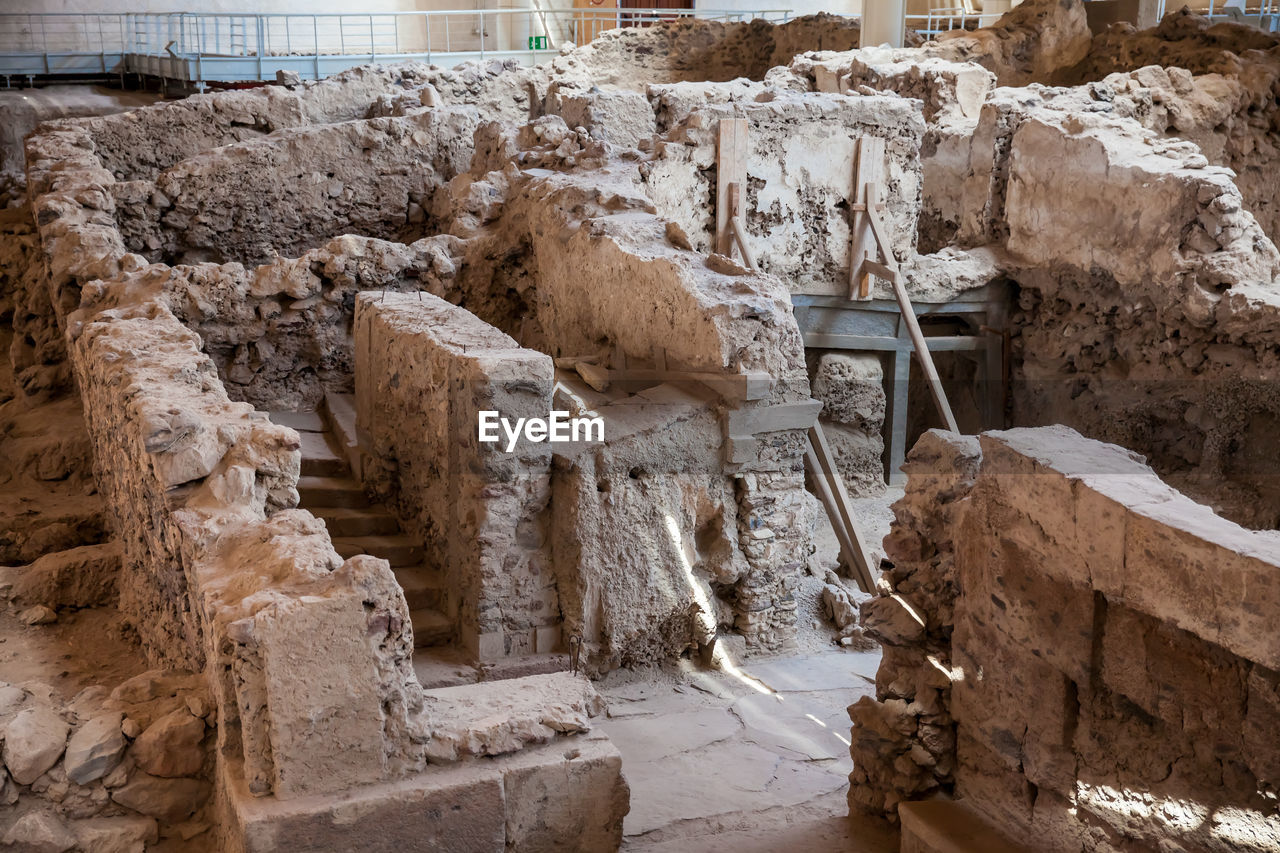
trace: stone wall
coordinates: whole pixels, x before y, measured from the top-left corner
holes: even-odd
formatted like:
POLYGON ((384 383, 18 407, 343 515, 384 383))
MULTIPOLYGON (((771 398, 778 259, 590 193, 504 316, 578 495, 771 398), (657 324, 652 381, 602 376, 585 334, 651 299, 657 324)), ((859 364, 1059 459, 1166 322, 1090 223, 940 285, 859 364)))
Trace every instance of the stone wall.
POLYGON ((456 622, 460 642, 481 660, 553 650, 558 646, 560 616, 555 584, 544 543, 552 445, 520 441, 514 452, 507 452, 505 435, 497 445, 477 441, 480 410, 496 411, 514 424, 517 418, 547 418, 552 406, 553 360, 544 354, 519 347, 514 340, 468 312, 434 296, 363 293, 358 297, 355 318, 357 428, 367 459, 361 475, 426 547, 429 560, 446 578, 446 614, 456 622))
MULTIPOLYGON (((386 820, 418 809, 378 785, 413 778, 418 787, 455 800, 464 794, 427 764, 465 764, 586 732, 602 704, 585 679, 565 675, 513 682, 520 701, 499 703, 474 684, 447 696, 422 690, 411 668, 413 637, 404 596, 385 561, 362 555, 344 561, 335 552, 322 522, 296 507, 300 440, 293 430, 272 424, 249 404, 231 401, 197 335, 180 322, 168 305, 191 294, 175 286, 217 265, 174 271, 127 252, 110 223, 112 204, 103 187, 111 182, 83 129, 62 125, 30 140, 28 166, 53 320, 66 333, 68 356, 83 403, 99 489, 121 546, 120 605, 153 663, 197 671, 213 698, 216 729, 214 804, 221 848, 267 849, 246 836, 253 802, 273 805, 252 815, 259 832, 283 826, 282 803, 303 803, 313 819, 355 791, 386 820)), ((561 749, 517 758, 499 777, 512 801, 475 817, 488 836, 570 848, 580 840, 616 847, 627 802, 615 752, 597 737, 580 773, 571 764, 580 753, 561 749), (585 796, 574 784, 555 781, 575 775, 599 793, 599 813, 577 816, 557 798, 585 796), (529 792, 553 787, 550 797, 529 792)), ((160 798, 159 785, 144 779, 142 797, 160 798)), ((194 803, 208 788, 182 794, 194 803)))
POLYGON ((1273 734, 1280 710, 1280 648, 1268 637, 1280 602, 1280 542, 1274 534, 1246 531, 1166 486, 1133 454, 1058 427, 986 433, 976 440, 931 433, 912 453, 907 495, 895 507, 896 522, 886 544, 894 566, 882 595, 863 606, 864 627, 886 646, 874 700, 854 704, 852 805, 881 809, 940 790, 953 793, 996 825, 1034 849, 1108 851, 1175 843, 1187 851, 1268 850, 1280 842, 1274 804, 1280 761, 1273 734))
MULTIPOLYGON (((667 133, 653 162, 642 167, 647 192, 663 217, 679 223, 697 251, 714 250, 717 146, 719 119, 744 118, 748 121, 747 179, 743 204, 746 236, 760 269, 784 280, 792 292, 847 294, 849 274, 849 202, 852 197, 856 138, 869 135, 886 140, 881 191, 886 208, 881 214, 889 232, 895 256, 902 262, 914 255, 916 222, 920 207, 919 153, 923 125, 914 103, 884 96, 848 97, 763 89, 754 100, 696 106, 667 133)), ((662 107, 673 121, 672 91, 667 89, 662 107)))
POLYGON ((293 258, 334 236, 349 234, 406 241, 423 230, 432 192, 470 164, 471 138, 479 119, 474 109, 459 107, 426 110, 407 117, 379 118, 276 131, 268 137, 230 144, 193 155, 158 174, 154 181, 130 181, 113 185, 118 220, 128 248, 153 260, 261 264, 281 255, 293 258), (244 188, 257 182, 257 191, 248 199, 244 188))
POLYGON ((1043 82, 1082 84, 1092 82, 1101 98, 1122 100, 1127 93, 1137 96, 1139 119, 1158 132, 1194 141, 1211 162, 1231 168, 1247 206, 1273 241, 1280 237, 1280 211, 1275 202, 1277 187, 1274 165, 1280 138, 1271 120, 1275 88, 1280 75, 1280 38, 1256 27, 1225 21, 1213 22, 1185 7, 1168 15, 1158 26, 1138 32, 1126 27, 1102 33, 1095 38, 1087 56, 1078 64, 1059 71, 1043 82))

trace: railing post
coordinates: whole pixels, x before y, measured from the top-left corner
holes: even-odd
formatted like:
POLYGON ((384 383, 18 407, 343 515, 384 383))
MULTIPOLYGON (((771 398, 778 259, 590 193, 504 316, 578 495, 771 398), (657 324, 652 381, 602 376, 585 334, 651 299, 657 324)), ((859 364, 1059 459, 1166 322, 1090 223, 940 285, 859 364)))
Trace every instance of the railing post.
POLYGON ((264 21, 263 15, 259 14, 255 16, 256 29, 258 78, 259 82, 264 79, 263 55, 265 50, 264 21))
POLYGON ((197 41, 196 64, 197 90, 203 94, 205 88, 203 77, 202 62, 205 51, 204 30, 205 26, 203 17, 196 19, 196 35, 197 41))
POLYGON ((480 38, 480 58, 482 62, 485 57, 485 35, 484 16, 483 11, 478 10, 480 38))
POLYGON ((374 31, 374 24, 373 15, 368 15, 370 43, 370 51, 371 61, 376 61, 376 41, 374 31))

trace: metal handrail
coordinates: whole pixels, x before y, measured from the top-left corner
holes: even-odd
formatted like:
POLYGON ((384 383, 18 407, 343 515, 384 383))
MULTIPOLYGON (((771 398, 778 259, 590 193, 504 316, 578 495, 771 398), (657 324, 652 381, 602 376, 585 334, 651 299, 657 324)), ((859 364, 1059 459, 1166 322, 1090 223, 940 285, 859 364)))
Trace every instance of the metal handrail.
POLYGON ((915 31, 925 36, 932 37, 951 30, 988 27, 1001 17, 1005 12, 968 12, 957 6, 957 9, 933 10, 925 14, 905 14, 905 23, 906 29, 915 31))

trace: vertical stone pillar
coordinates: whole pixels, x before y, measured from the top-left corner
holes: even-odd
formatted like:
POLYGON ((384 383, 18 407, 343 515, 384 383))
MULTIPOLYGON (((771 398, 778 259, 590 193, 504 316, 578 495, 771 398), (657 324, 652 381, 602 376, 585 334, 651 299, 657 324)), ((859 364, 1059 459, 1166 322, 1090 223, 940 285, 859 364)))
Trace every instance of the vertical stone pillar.
POLYGON ((905 0, 864 0, 861 26, 860 47, 864 48, 887 44, 892 47, 903 48, 905 32, 905 0))

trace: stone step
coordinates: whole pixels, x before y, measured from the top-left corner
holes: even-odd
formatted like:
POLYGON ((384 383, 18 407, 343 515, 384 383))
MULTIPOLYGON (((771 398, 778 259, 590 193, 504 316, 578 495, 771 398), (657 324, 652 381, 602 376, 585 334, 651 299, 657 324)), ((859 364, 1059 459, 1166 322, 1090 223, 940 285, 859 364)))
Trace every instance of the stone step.
POLYGON ((360 485, 353 478, 347 477, 302 476, 299 480, 298 487, 301 507, 308 509, 319 507, 336 507, 359 508, 368 507, 370 502, 360 485))
POLYGON ((407 536, 397 534, 386 536, 370 536, 333 538, 334 549, 345 559, 359 554, 367 554, 385 559, 390 563, 393 568, 413 566, 421 563, 424 555, 420 546, 416 541, 407 536))
POLYGON ((320 412, 298 412, 274 411, 268 413, 270 418, 273 423, 289 427, 303 433, 319 433, 325 431, 325 422, 320 412))
POLYGON ((453 627, 449 619, 437 610, 430 609, 411 610, 410 617, 414 632, 415 648, 422 648, 447 644, 451 641, 453 634, 453 627))
POLYGON ((1024 849, 1011 843, 994 827, 960 801, 940 799, 900 803, 898 809, 901 826, 900 853, 1018 853, 1024 849))
POLYGON ((354 395, 326 392, 321 413, 333 443, 343 457, 347 459, 351 471, 360 476, 360 467, 361 461, 356 429, 356 412, 354 395))
POLYGON ((410 610, 415 610, 438 607, 442 603, 444 580, 439 572, 424 566, 397 567, 393 572, 403 591, 410 610))
POLYGON ((397 519, 377 505, 366 508, 328 507, 317 507, 311 510, 315 515, 323 520, 332 538, 347 538, 399 534, 400 528, 397 519))
POLYGON ((339 456, 331 447, 324 432, 299 432, 301 440, 301 475, 307 476, 343 477, 349 475, 349 470, 345 457, 339 456))

